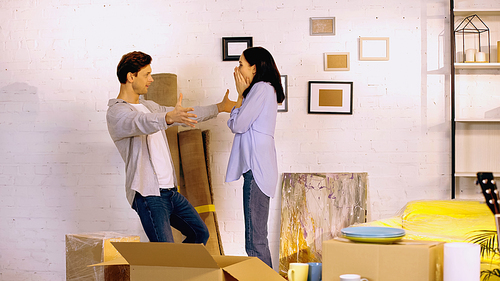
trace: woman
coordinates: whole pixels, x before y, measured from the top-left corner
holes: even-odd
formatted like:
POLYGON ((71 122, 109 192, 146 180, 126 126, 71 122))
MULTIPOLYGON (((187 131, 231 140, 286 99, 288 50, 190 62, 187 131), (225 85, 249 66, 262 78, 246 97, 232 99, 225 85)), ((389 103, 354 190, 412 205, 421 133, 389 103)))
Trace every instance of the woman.
POLYGON ((244 178, 243 195, 245 226, 245 247, 248 255, 258 257, 272 268, 271 256, 269 248, 267 227, 270 197, 274 197, 278 178, 277 161, 274 139, 274 135, 277 113, 277 105, 282 102, 285 98, 279 72, 272 56, 267 50, 261 47, 247 48, 240 57, 239 66, 234 69, 234 75, 238 98, 235 106, 232 110, 228 122, 228 126, 235 135, 227 169, 226 182, 238 180, 242 174, 244 178))

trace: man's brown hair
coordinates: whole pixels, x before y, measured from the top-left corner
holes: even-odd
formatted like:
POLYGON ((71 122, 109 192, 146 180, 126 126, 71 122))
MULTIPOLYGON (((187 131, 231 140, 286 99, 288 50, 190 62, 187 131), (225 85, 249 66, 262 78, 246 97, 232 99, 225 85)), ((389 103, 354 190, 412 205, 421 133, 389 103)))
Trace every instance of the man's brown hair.
POLYGON ((125 84, 127 80, 127 74, 130 72, 136 76, 139 71, 144 67, 151 64, 152 59, 149 55, 139 51, 134 51, 123 55, 117 67, 117 73, 118 79, 121 84, 125 84))

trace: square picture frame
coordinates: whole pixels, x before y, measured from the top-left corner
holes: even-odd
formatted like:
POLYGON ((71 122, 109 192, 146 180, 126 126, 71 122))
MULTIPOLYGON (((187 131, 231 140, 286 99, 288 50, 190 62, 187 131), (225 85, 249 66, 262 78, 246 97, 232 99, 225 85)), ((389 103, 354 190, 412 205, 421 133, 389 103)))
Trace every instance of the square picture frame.
POLYGON ((389 61, 389 37, 359 37, 359 61, 389 61))
POLYGON ((310 35, 313 36, 331 36, 335 35, 336 31, 335 17, 311 17, 310 20, 310 35))
POLYGON ((322 81, 309 81, 308 110, 308 114, 352 114, 353 94, 353 82, 322 81))
POLYGON ((250 47, 253 47, 253 37, 222 37, 222 51, 223 61, 238 61, 240 56, 244 50, 250 47))
POLYGON ((348 52, 327 52, 329 53, 324 53, 324 70, 327 71, 349 71, 350 69, 350 53, 348 52))
POLYGON ((285 96, 285 98, 282 103, 278 104, 278 112, 288 112, 288 98, 287 79, 287 75, 281 75, 281 82, 285 96))

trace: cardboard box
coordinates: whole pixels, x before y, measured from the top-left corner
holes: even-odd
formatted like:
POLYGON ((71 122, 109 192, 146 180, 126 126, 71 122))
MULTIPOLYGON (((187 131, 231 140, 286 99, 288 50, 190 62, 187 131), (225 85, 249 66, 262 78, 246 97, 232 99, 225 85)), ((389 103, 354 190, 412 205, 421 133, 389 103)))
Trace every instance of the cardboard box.
POLYGON ((105 270, 104 268, 89 268, 88 265, 113 260, 121 256, 111 243, 112 241, 140 242, 140 236, 132 236, 115 232, 95 232, 97 233, 75 234, 67 234, 65 238, 66 244, 66 281, 85 281, 104 280, 105 270))
MULTIPOLYGON (((95 267, 106 266, 106 267, 130 265, 130 281, 141 281, 172 280, 181 281, 185 280, 194 281, 235 281, 233 280, 246 281, 262 280, 271 281, 284 281, 283 277, 259 259, 254 257, 210 255, 204 245, 199 244, 166 243, 144 242, 137 243, 117 242, 112 243, 123 257, 116 260, 92 265, 95 267)), ((114 279, 107 279, 107 281, 114 281, 114 279)))
POLYGON ((423 241, 417 241, 407 240, 392 244, 358 243, 352 242, 346 239, 337 238, 323 242, 323 281, 340 281, 339 276, 343 274, 358 274, 370 281, 443 281, 443 242, 423 241))

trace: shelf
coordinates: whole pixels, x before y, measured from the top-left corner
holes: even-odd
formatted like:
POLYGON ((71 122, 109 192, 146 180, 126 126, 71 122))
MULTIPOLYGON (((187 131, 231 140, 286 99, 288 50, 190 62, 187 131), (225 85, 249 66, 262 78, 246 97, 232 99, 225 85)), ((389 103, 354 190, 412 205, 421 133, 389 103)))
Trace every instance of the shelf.
POLYGON ((455 63, 454 65, 456 69, 500 69, 500 63, 455 63))
POLYGON ((500 118, 496 119, 495 118, 485 119, 461 119, 457 118, 456 120, 455 118, 455 122, 464 123, 500 123, 500 118))
MULTIPOLYGON (((455 175, 455 177, 471 177, 476 178, 477 176, 477 172, 456 172, 455 175)), ((493 172, 493 174, 500 174, 500 173, 498 170, 497 172, 493 172)), ((480 172, 487 172, 485 171, 477 171, 480 172)))
POLYGON ((473 14, 484 15, 484 16, 493 15, 493 16, 498 15, 500 16, 500 9, 455 9, 454 11, 454 15, 457 16, 468 16, 473 14))

